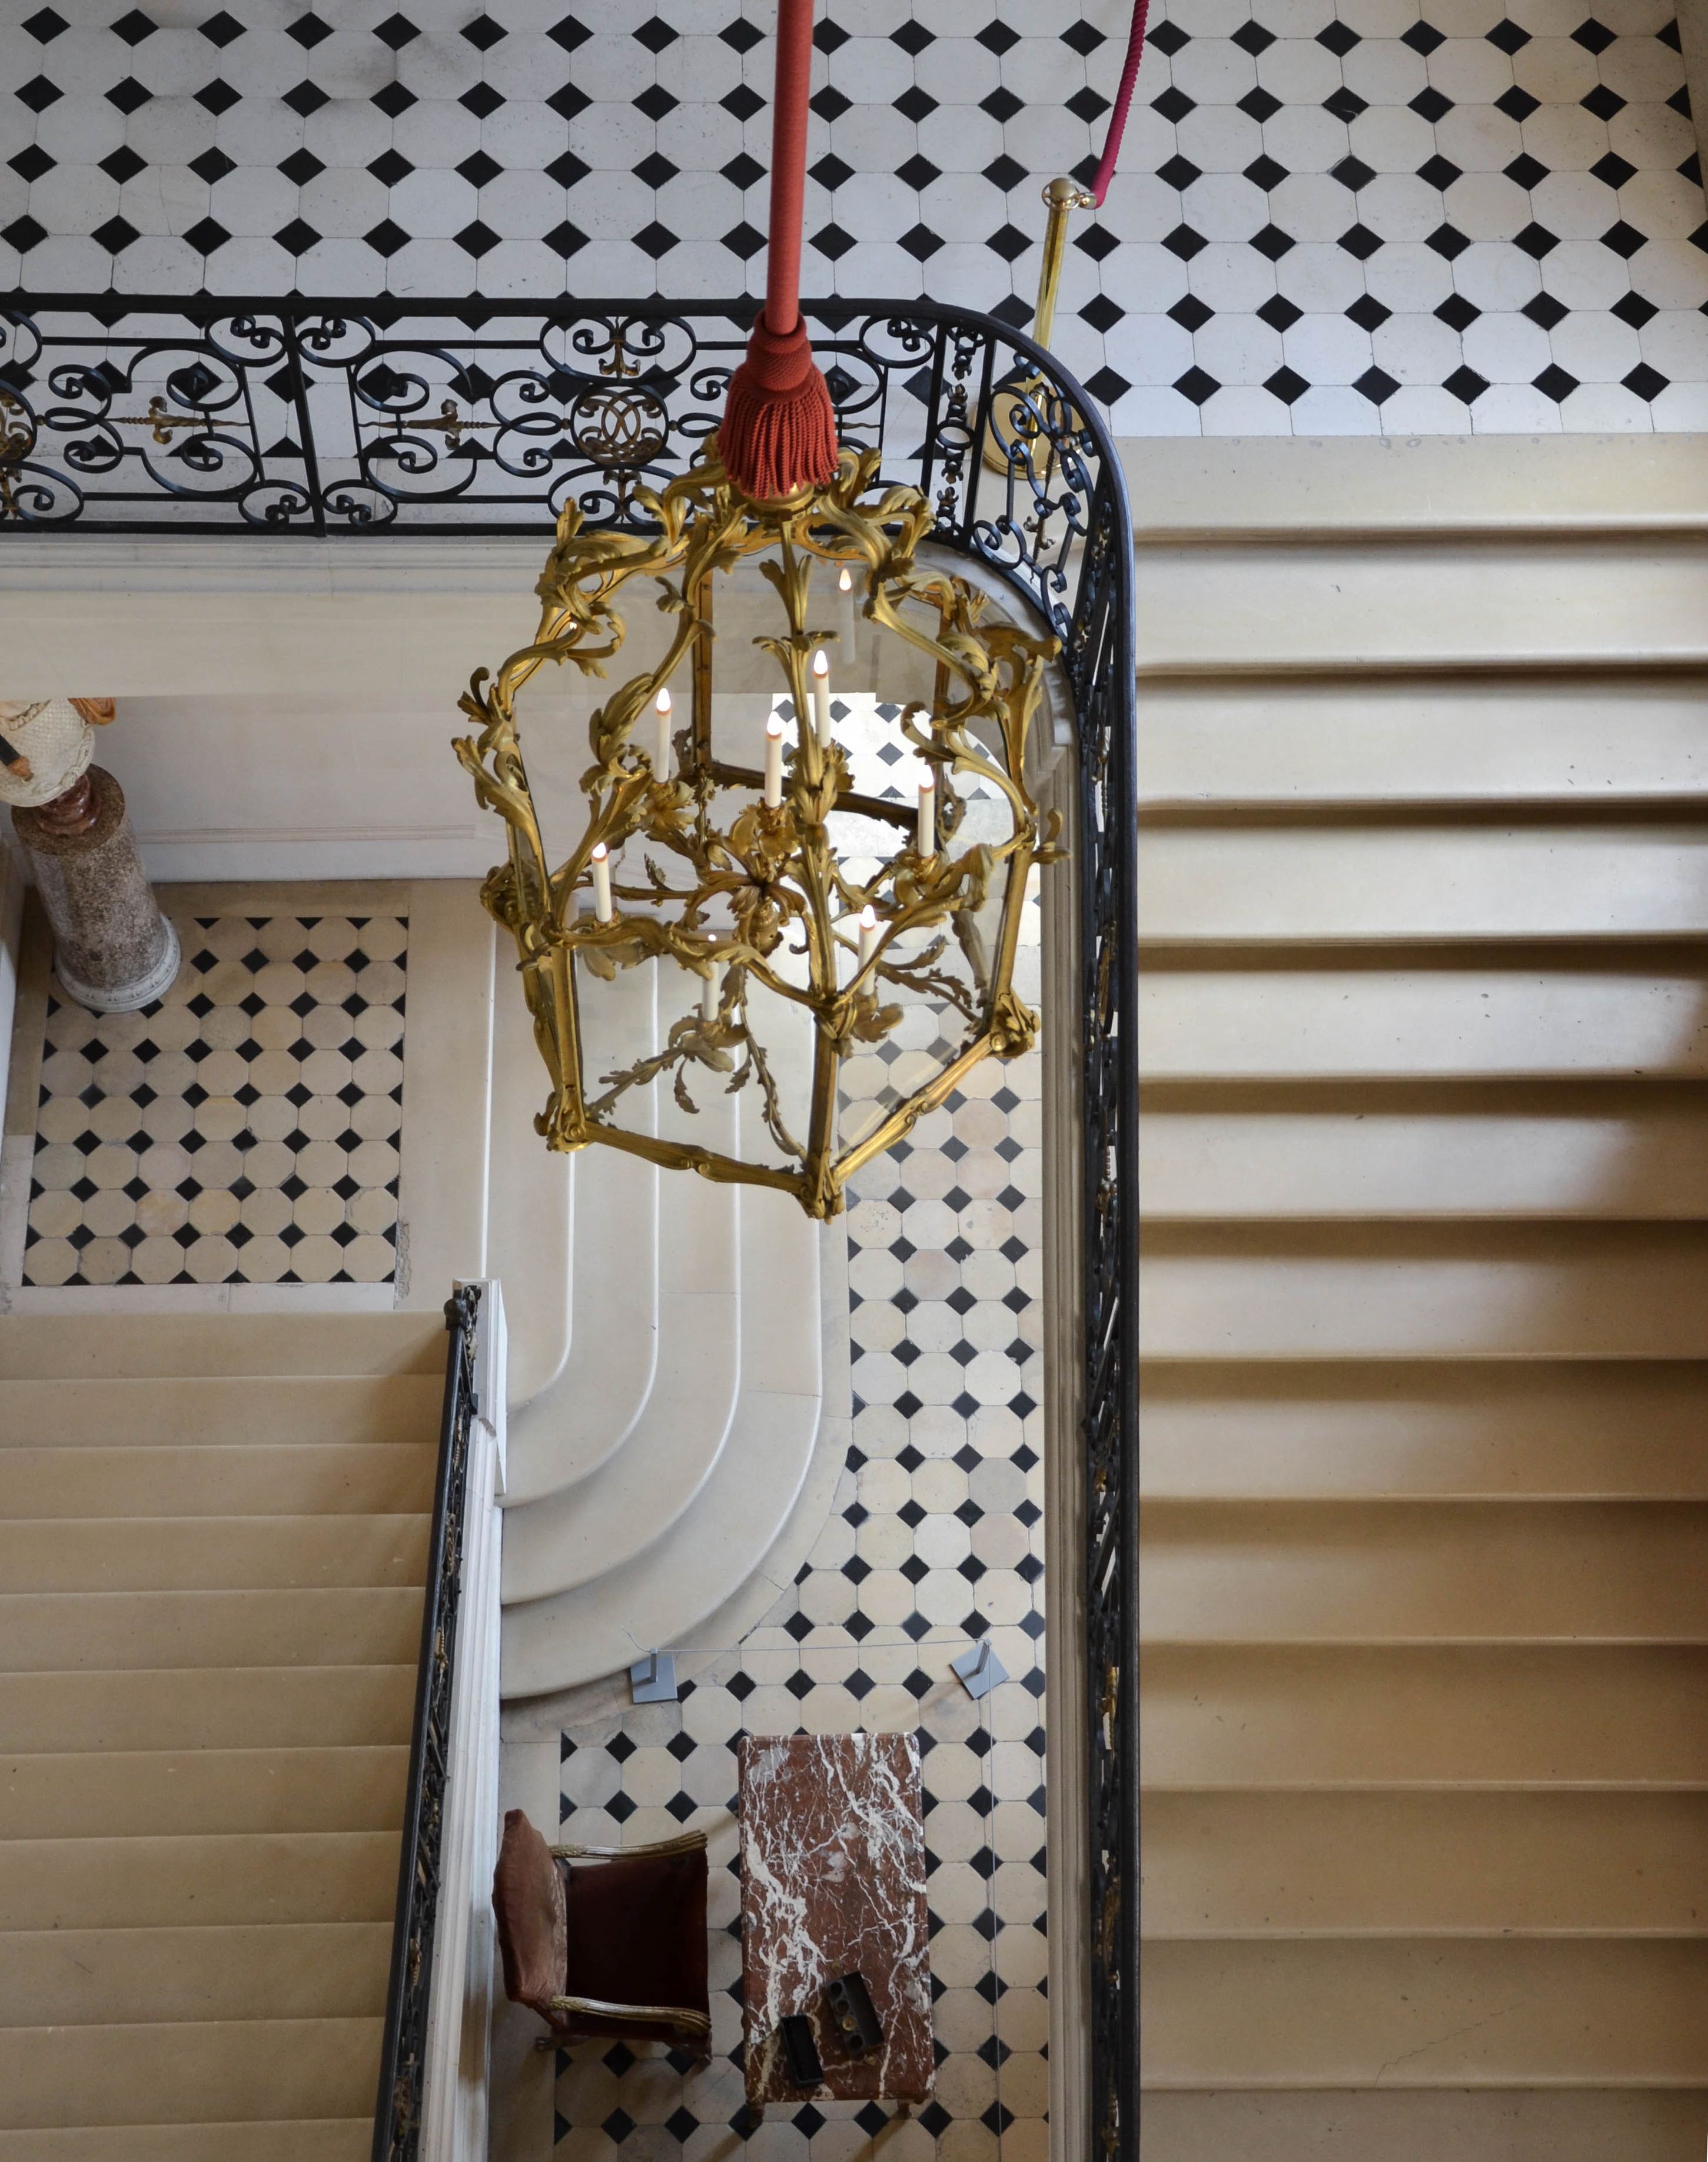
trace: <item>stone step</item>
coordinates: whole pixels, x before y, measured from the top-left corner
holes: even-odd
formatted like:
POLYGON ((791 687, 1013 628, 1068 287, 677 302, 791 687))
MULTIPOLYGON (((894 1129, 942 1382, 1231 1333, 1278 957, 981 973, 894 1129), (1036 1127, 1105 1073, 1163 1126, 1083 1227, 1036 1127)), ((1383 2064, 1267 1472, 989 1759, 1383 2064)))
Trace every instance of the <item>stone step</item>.
MULTIPOLYGON (((270 1388, 244 1375, 146 1374, 82 1379, 20 1378, 13 1369, 0 1383, 0 1452, 32 1449, 116 1450, 126 1447, 180 1446, 207 1451, 292 1444, 418 1447, 436 1433, 443 1389, 443 1332, 428 1345, 438 1355, 431 1370, 397 1375, 293 1376, 290 1388, 270 1388)), ((226 1325, 242 1328, 236 1318, 224 1317, 226 1325)), ((328 1318, 317 1315, 312 1335, 328 1318)), ((115 1317, 102 1315, 103 1329, 115 1317)))
POLYGON ((394 1831, 18 1839, 0 1846, 0 1930, 125 1930, 305 1922, 384 1922, 389 1925, 394 1909, 399 1839, 394 1831))
POLYGON ((373 2144, 372 2112, 345 2118, 232 2123, 78 2125, 34 2130, 0 2130, 0 2162, 228 2162, 238 2154, 246 2162, 368 2162, 373 2144))
POLYGON ((103 1925, 12 1932, 0 1936, 8 1987, 0 1998, 0 2025, 106 2026, 185 2021, 345 2018, 384 2015, 392 1935, 390 1920, 118 1927, 116 1919, 103 1925))
POLYGON ((394 1745, 54 1752, 0 1757, 0 1840, 97 1838, 119 1824, 132 1836, 374 1830, 394 1831, 401 1822, 408 1747, 394 1745))
POLYGON ((39 2026, 0 2029, 0 2130, 52 2127, 218 2124, 240 2127, 237 2142, 225 2152, 248 2156, 248 2123, 365 2118, 369 2143, 383 2018, 378 2016, 143 2024, 106 2026, 97 2039, 83 2028, 39 2026))
POLYGON ((283 1663, 317 1666, 345 1662, 353 1665, 414 1663, 418 1656, 421 1594, 418 1586, 392 1589, 347 1588, 328 1590, 185 1591, 8 1594, 0 1596, 0 1668, 10 1672, 202 1667, 216 1670, 283 1663))
POLYGON ((416 1587, 424 1580, 430 1519, 424 1515, 365 1516, 346 1515, 216 1517, 56 1517, 0 1522, 0 1580, 13 1593, 251 1591, 327 1587, 416 1587))
POLYGON ((287 1666, 260 1662, 249 1665, 0 1672, 0 1732, 13 1752, 138 1752, 410 1744, 415 1692, 417 1642, 405 1659, 287 1666))
POLYGON ((222 1442, 216 1446, 140 1444, 121 1447, 91 1445, 76 1449, 74 1467, 61 1446, 0 1447, 0 1518, 155 1518, 401 1515, 420 1510, 431 1502, 437 1461, 436 1443, 400 1440, 395 1442, 222 1442))

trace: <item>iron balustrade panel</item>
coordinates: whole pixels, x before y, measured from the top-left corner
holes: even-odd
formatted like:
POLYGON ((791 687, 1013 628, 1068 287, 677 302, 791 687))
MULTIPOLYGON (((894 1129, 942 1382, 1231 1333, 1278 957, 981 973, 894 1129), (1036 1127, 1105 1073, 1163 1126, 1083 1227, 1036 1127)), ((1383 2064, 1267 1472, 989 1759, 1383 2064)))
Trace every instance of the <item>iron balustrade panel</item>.
MULTIPOLYGON (((719 421, 729 375, 742 356, 755 303, 226 300, 102 296, 0 302, 0 544, 11 535, 128 535, 341 537, 543 535, 571 504, 590 522, 647 530, 646 494, 687 467, 719 421)), ((1062 640, 1079 735, 1079 900, 1083 968, 1085 1583, 1091 1725, 1088 1773, 1095 2139, 1109 2154, 1136 2152, 1136 996, 1135 613, 1131 525, 1115 448, 1086 394, 1043 349, 991 317, 921 302, 817 300, 802 305, 844 442, 880 451, 880 479, 918 486, 932 507, 935 537, 995 567, 1044 615, 1062 640)), ((401 2127, 418 2102, 443 1763, 437 1711, 419 1730, 405 1855, 411 1966, 394 1977, 385 2080, 401 2127)), ((394 2129, 375 2157, 405 2157, 394 2129)))
POLYGON ((474 1379, 478 1287, 465 1286, 456 1292, 444 1310, 450 1336, 436 1480, 430 1538, 412 1744, 405 1807, 390 1971, 374 2117, 372 2162, 415 2162, 420 2150, 451 1731, 453 1679, 462 1591, 467 1480, 472 1423, 478 1412, 474 1379))

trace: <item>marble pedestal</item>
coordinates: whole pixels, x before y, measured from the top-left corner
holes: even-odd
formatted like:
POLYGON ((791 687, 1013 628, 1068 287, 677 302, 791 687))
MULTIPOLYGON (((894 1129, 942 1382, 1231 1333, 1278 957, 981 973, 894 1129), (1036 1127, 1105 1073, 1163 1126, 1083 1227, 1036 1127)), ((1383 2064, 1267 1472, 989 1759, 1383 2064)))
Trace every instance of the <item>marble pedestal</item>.
POLYGON ((81 830, 67 830, 64 796, 39 809, 13 809, 13 829, 28 854, 55 938, 55 974, 66 998, 97 1012, 140 1009, 161 997, 174 980, 180 964, 179 940, 170 922, 162 915, 145 874, 118 781, 105 770, 93 765, 87 769, 88 797, 81 830))

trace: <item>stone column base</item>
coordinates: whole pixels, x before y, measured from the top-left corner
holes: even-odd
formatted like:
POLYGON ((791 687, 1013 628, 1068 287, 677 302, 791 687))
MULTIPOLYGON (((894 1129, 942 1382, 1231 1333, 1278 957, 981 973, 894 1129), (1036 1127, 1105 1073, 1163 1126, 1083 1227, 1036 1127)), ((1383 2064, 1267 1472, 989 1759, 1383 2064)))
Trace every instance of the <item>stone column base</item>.
POLYGON ((81 832, 55 831, 51 810, 13 809, 13 828, 28 854, 55 937, 55 974, 67 999, 96 1011, 123 1011, 144 1007, 161 997, 176 976, 180 958, 177 934, 159 909, 142 864, 119 782, 102 768, 89 767, 91 822, 81 832))

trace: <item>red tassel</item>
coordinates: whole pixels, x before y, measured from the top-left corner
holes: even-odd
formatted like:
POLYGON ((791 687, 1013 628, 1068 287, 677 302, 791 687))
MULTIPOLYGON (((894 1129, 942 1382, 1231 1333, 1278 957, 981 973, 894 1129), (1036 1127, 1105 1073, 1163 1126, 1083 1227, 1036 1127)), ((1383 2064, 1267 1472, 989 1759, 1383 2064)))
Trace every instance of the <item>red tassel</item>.
POLYGON ((780 337, 768 327, 763 313, 755 325, 746 358, 730 379, 724 419, 718 433, 718 452, 727 474, 742 492, 754 499, 776 500, 804 488, 826 486, 836 475, 838 452, 835 415, 826 380, 814 362, 803 322, 797 317, 793 331, 780 337))

